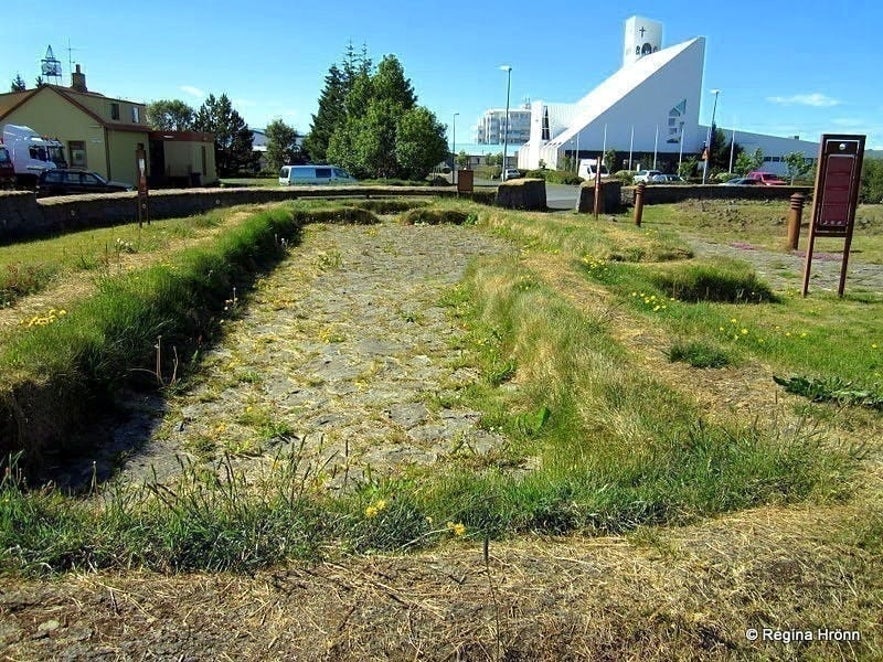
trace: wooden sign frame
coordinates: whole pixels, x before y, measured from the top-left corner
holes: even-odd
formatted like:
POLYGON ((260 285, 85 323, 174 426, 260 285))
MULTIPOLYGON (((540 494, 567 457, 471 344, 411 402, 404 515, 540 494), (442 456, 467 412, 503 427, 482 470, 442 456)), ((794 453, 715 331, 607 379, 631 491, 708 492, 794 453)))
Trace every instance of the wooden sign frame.
POLYGON ((807 296, 815 240, 816 236, 827 237, 841 237, 845 238, 838 290, 838 296, 843 296, 859 191, 866 135, 823 134, 821 138, 813 200, 813 210, 805 262, 802 295, 807 296))

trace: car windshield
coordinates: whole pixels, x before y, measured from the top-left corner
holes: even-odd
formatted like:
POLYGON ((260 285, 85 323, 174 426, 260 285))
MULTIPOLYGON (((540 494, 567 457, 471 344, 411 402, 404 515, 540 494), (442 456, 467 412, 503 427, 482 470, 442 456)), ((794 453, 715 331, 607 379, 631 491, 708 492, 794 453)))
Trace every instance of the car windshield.
POLYGON ((8 163, 10 160, 8 152, 5 148, 0 148, 0 163, 8 163))
POLYGON ((107 184, 107 180, 97 173, 93 172, 92 172, 88 174, 90 174, 96 178, 101 184, 107 184))

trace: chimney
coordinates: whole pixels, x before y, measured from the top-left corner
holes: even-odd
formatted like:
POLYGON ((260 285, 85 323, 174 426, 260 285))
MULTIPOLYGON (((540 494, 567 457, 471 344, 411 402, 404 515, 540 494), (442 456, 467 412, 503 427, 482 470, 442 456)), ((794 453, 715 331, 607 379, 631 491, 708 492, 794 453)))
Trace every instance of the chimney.
POLYGON ((86 77, 81 71, 80 63, 75 65, 75 70, 72 74, 72 81, 71 88, 79 92, 87 92, 86 81, 86 77))

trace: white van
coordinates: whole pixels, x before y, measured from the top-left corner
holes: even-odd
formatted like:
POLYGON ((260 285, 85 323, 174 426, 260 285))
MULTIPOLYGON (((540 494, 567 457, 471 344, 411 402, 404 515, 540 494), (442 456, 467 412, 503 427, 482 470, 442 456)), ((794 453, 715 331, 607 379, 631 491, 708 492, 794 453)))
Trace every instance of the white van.
POLYGON ((351 184, 358 181, 344 170, 332 165, 287 165, 281 168, 279 175, 279 185, 308 185, 331 184, 351 184))
MULTIPOLYGON (((578 176, 586 180, 594 180, 597 174, 598 160, 593 158, 591 159, 581 159, 579 163, 578 172, 578 176)), ((605 178, 609 177, 609 173, 607 167, 601 162, 601 178, 605 178)))

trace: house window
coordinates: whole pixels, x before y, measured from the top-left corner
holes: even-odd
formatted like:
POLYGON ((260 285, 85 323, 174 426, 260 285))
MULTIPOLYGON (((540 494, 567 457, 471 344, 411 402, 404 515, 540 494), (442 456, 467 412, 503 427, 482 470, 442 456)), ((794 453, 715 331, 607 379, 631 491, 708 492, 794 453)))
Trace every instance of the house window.
POLYGON ((132 117, 132 121, 135 125, 140 123, 140 110, 138 106, 132 106, 132 111, 131 115, 132 117))
POLYGON ((69 141, 68 145, 70 157, 70 167, 76 167, 85 168, 87 163, 85 141, 69 141))
POLYGON ((111 120, 120 120, 120 107, 118 103, 111 103, 111 120))

